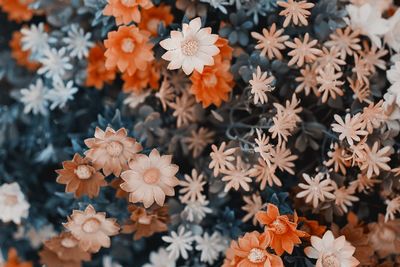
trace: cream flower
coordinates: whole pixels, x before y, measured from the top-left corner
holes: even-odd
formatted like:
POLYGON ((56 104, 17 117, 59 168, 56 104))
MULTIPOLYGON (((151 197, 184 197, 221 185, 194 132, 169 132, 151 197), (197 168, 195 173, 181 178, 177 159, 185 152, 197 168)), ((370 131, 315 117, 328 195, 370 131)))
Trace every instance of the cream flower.
POLYGON ((317 209, 319 202, 323 202, 327 199, 333 199, 336 197, 331 193, 334 189, 331 183, 331 179, 323 179, 323 173, 318 173, 315 177, 311 178, 309 175, 304 173, 303 177, 307 184, 299 183, 299 188, 304 189, 295 196, 298 198, 305 198, 305 202, 308 203, 312 202, 313 207, 317 209))
POLYGON ((192 169, 191 176, 190 176, 186 174, 184 176, 185 180, 180 181, 180 185, 182 188, 178 191, 182 195, 180 199, 183 203, 187 203, 189 201, 200 201, 205 200, 205 196, 202 194, 204 185, 206 184, 206 181, 204 181, 204 176, 201 172, 199 175, 196 169, 192 169))
POLYGON ((6 223, 11 221, 17 224, 20 224, 22 218, 28 218, 28 212, 30 205, 25 199, 23 192, 22 192, 18 183, 14 182, 15 183, 6 183, 0 186, 0 220, 6 223))
POLYGON ((251 87, 251 94, 253 95, 254 99, 254 104, 258 104, 259 102, 263 104, 268 102, 268 98, 266 92, 270 92, 274 89, 271 85, 271 84, 274 80, 273 76, 268 77, 268 73, 266 72, 262 72, 260 67, 258 65, 256 71, 256 72, 252 74, 252 78, 249 82, 249 83, 251 87))
POLYGON ((165 196, 174 196, 175 194, 174 187, 178 185, 179 181, 175 176, 179 169, 177 165, 171 163, 172 155, 166 155, 160 156, 159 152, 155 149, 153 149, 149 156, 145 155, 137 155, 134 160, 129 162, 129 170, 125 171, 121 174, 121 178, 125 181, 119 186, 125 191, 130 193, 129 197, 129 201, 133 203, 142 202, 146 208, 150 207, 155 201, 159 206, 163 206, 165 201, 165 196))
POLYGON ((168 51, 161 57, 170 62, 167 69, 177 69, 182 68, 186 75, 190 75, 194 69, 201 73, 202 73, 204 66, 210 66, 214 64, 213 56, 218 55, 219 51, 215 43, 219 37, 215 34, 211 34, 211 27, 201 28, 201 20, 199 17, 190 21, 189 24, 184 23, 182 27, 182 31, 171 31, 171 37, 160 42, 161 47, 162 47, 168 51))
POLYGON ((236 158, 233 155, 236 150, 236 148, 232 148, 226 149, 226 143, 224 142, 220 145, 219 149, 214 143, 211 147, 213 152, 210 153, 211 161, 208 168, 213 169, 213 174, 216 178, 220 172, 221 171, 226 170, 226 167, 230 168, 234 168, 234 166, 231 162, 236 158))

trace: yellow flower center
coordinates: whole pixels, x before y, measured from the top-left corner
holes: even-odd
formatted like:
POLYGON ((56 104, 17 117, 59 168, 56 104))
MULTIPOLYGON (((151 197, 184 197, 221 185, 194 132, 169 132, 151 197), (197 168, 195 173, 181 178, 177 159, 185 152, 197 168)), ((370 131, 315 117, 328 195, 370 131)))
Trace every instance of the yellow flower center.
POLYGON ((121 48, 123 52, 128 53, 132 53, 134 51, 135 47, 134 40, 131 38, 124 38, 122 41, 121 48))
POLYGON ((288 227, 286 223, 282 222, 280 219, 276 219, 272 224, 272 227, 276 228, 275 229, 276 234, 280 234, 279 235, 286 233, 288 231, 288 227))
POLYGON ((123 150, 123 146, 120 142, 116 141, 110 141, 112 142, 108 143, 106 149, 108 154, 113 157, 117 157, 120 156, 123 150))
POLYGON ((188 40, 184 40, 181 44, 181 48, 182 52, 185 56, 193 56, 197 53, 199 46, 199 44, 197 40, 191 39, 186 39, 188 40))
POLYGON ((331 254, 327 254, 329 255, 324 255, 322 258, 322 266, 325 267, 340 267, 340 263, 338 259, 333 255, 331 254))
POLYGON ((84 180, 89 179, 91 177, 92 173, 90 167, 87 165, 79 165, 74 171, 76 175, 77 175, 79 179, 84 180))
POLYGON ((158 182, 160 178, 160 173, 159 169, 155 168, 150 168, 144 172, 143 179, 145 183, 150 184, 154 184, 158 182))
POLYGON ((251 249, 247 257, 250 262, 255 263, 260 263, 264 262, 266 258, 266 252, 258 248, 254 248, 252 249, 251 249))
POLYGON ((5 201, 4 201, 7 206, 13 206, 17 204, 18 203, 18 199, 16 195, 6 194, 5 195, 5 201))
POLYGON ((121 2, 124 6, 128 7, 132 7, 136 5, 137 5, 136 0, 121 0, 121 2))
POLYGON ((91 218, 87 220, 82 224, 82 228, 84 232, 89 233, 94 233, 98 231, 100 229, 101 223, 98 219, 94 218, 91 218))
POLYGON ((61 245, 66 248, 72 248, 77 246, 77 241, 71 238, 66 237, 61 240, 61 245))

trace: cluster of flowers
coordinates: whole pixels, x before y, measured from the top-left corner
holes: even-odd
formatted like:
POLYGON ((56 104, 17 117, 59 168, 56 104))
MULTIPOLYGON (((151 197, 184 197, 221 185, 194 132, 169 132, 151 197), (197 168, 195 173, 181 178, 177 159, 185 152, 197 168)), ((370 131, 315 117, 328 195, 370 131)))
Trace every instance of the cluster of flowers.
POLYGON ((157 267, 193 266, 255 267, 304 266, 338 267, 369 266, 400 266, 400 138, 400 10, 393 0, 62 0, 0 0, 2 32, 5 37, 0 40, 0 206, 0 266, 29 267, 39 264, 49 267, 101 266, 106 267, 134 266, 157 267))

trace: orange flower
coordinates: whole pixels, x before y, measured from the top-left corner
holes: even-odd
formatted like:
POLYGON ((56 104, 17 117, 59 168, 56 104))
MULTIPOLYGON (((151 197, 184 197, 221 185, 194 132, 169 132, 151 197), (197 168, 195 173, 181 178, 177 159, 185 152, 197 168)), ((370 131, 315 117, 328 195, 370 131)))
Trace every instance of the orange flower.
POLYGON ((117 25, 125 24, 129 24, 133 21, 139 23, 141 19, 141 14, 138 7, 145 9, 150 9, 153 5, 151 0, 108 0, 108 3, 104 9, 103 14, 107 16, 114 16, 116 21, 117 25))
POLYGON ((275 251, 278 255, 282 255, 285 251, 291 254, 295 244, 301 244, 301 241, 299 237, 303 237, 307 234, 302 231, 296 229, 297 225, 298 218, 296 212, 293 217, 293 221, 290 221, 288 215, 280 215, 278 208, 272 204, 268 204, 267 211, 259 211, 256 215, 257 219, 261 225, 265 225, 265 231, 271 234, 271 246, 275 251))
POLYGON ((230 61, 232 59, 233 49, 230 45, 229 47, 229 42, 227 39, 220 37, 219 37, 215 44, 218 48, 219 48, 220 52, 216 57, 222 57, 223 60, 228 60, 230 61))
POLYGON ((153 64, 154 65, 149 65, 145 70, 138 70, 132 75, 127 74, 129 73, 124 73, 121 78, 124 82, 123 86, 123 90, 125 93, 130 92, 141 92, 144 88, 145 90, 149 84, 151 88, 155 89, 159 87, 160 72, 158 68, 153 64))
POLYGON ((40 259, 40 263, 47 267, 81 267, 82 263, 79 261, 68 260, 66 261, 62 260, 57 256, 56 252, 52 251, 49 248, 45 247, 39 252, 40 259))
POLYGON ((90 50, 88 58, 87 73, 86 82, 86 86, 94 86, 95 88, 101 90, 104 85, 104 83, 108 83, 112 82, 115 78, 116 74, 115 68, 107 69, 105 66, 106 58, 104 54, 106 50, 102 44, 98 44, 93 47, 90 50))
POLYGON ((230 66, 230 62, 227 60, 222 61, 220 57, 216 57, 214 66, 206 66, 201 74, 195 70, 190 78, 192 82, 191 91, 195 96, 197 102, 201 102, 204 108, 205 108, 213 104, 219 107, 223 101, 227 101, 234 84, 233 79, 233 75, 229 72, 230 66))
POLYGON ((29 7, 29 5, 34 1, 32 0, 1 0, 0 2, 0 6, 4 12, 8 14, 8 19, 19 23, 23 21, 30 21, 33 16, 34 12, 29 7))
POLYGON ((128 72, 129 75, 133 75, 136 70, 146 70, 150 62, 154 60, 154 56, 152 50, 153 46, 149 41, 150 32, 140 30, 135 26, 120 26, 117 31, 108 32, 108 39, 104 43, 107 50, 105 53, 106 61, 105 65, 108 70, 112 69, 116 67, 122 72, 128 72))
POLYGON ((8 258, 6 262, 1 266, 8 267, 31 267, 33 266, 31 262, 21 262, 19 258, 18 257, 16 249, 12 248, 8 250, 8 258))
POLYGON ((166 26, 170 25, 173 21, 174 17, 171 13, 171 8, 172 7, 161 4, 160 6, 142 10, 141 14, 142 18, 139 24, 138 25, 139 29, 146 30, 150 32, 152 36, 157 36, 158 32, 158 27, 160 23, 163 23, 165 27, 166 26))
MULTIPOLYGON (((266 232, 262 234, 256 231, 250 232, 252 233, 247 233, 236 241, 232 241, 229 249, 227 252, 227 258, 233 256, 233 260, 231 260, 231 266, 250 267, 284 267, 283 263, 280 257, 269 253, 267 249, 270 244, 271 240, 271 236, 269 232, 266 232), (229 255, 228 252, 232 254, 234 255, 229 255)), ((227 263, 226 266, 230 266, 227 263)))
POLYGON ((15 31, 12 36, 12 38, 10 42, 9 41, 9 45, 12 51, 11 52, 12 57, 15 59, 17 64, 26 68, 31 71, 35 71, 40 65, 40 63, 33 61, 30 60, 30 51, 23 51, 22 49, 21 40, 22 36, 21 32, 17 31, 15 31))
POLYGON ((300 225, 299 229, 303 231, 308 235, 304 236, 309 240, 310 236, 315 236, 322 237, 326 230, 326 226, 322 225, 320 225, 318 221, 314 220, 308 220, 308 219, 304 217, 300 217, 298 218, 300 225))

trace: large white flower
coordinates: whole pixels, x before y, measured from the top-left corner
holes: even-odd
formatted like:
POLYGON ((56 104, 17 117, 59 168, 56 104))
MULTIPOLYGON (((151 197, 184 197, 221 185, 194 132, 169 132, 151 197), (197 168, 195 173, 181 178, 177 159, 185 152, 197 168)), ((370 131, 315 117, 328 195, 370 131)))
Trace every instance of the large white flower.
POLYGON ((24 112, 24 113, 28 113, 31 112, 35 115, 39 113, 43 115, 46 115, 48 111, 47 109, 48 103, 46 96, 48 90, 44 85, 42 79, 38 79, 35 84, 31 84, 28 89, 25 88, 20 90, 21 96, 20 101, 25 105, 24 112))
POLYGON ((15 183, 6 183, 0 186, 0 220, 6 223, 12 221, 17 224, 20 224, 22 218, 28 218, 28 211, 30 206, 28 202, 25 200, 25 196, 22 192, 18 183, 14 182, 15 183))
POLYGON ((44 49, 49 47, 48 43, 49 39, 49 34, 45 31, 43 22, 38 25, 31 24, 30 28, 22 28, 21 32, 22 34, 22 40, 21 38, 22 46, 22 50, 26 51, 30 50, 36 60, 39 56, 40 56, 42 51, 44 51, 44 49))
POLYGON ((213 56, 218 55, 219 50, 215 44, 219 36, 215 34, 211 34, 211 27, 201 28, 201 20, 199 17, 190 21, 189 24, 184 23, 182 27, 182 31, 171 31, 171 37, 160 42, 160 44, 164 49, 169 50, 161 57, 170 62, 167 69, 178 69, 182 67, 183 71, 188 75, 192 73, 194 69, 201 73, 203 70, 204 66, 209 66, 214 64, 213 56))
POLYGON ((66 50, 64 47, 57 51, 55 48, 49 48, 44 50, 43 55, 39 60, 42 65, 43 66, 36 71, 41 75, 45 73, 45 77, 51 79, 55 80, 59 80, 65 76, 67 70, 72 70, 73 66, 69 63, 70 58, 66 56, 66 50))
POLYGON ((72 24, 67 34, 69 36, 63 38, 63 43, 67 44, 67 48, 70 52, 71 50, 70 56, 73 57, 77 57, 78 59, 82 59, 83 57, 87 57, 89 52, 89 48, 93 46, 95 44, 94 43, 90 41, 91 35, 91 33, 87 33, 85 34, 84 30, 81 28, 76 24, 72 24))
POLYGON ((188 259, 189 255, 188 256, 188 251, 192 251, 193 250, 192 243, 194 239, 193 235, 191 231, 187 231, 183 226, 178 227, 178 232, 172 231, 170 236, 164 236, 163 235, 162 240, 168 243, 170 243, 168 247, 166 249, 169 253, 169 258, 177 260, 180 256, 184 259, 188 259))
POLYGON ((53 80, 53 89, 49 91, 46 97, 52 102, 50 109, 55 109, 56 107, 63 108, 69 100, 73 100, 74 98, 74 94, 78 91, 78 87, 74 87, 73 81, 69 81, 65 85, 63 81, 59 80, 53 80))
POLYGON ((361 6, 351 5, 347 5, 346 8, 350 18, 349 25, 354 29, 360 29, 361 33, 369 37, 374 44, 380 48, 382 44, 381 37, 385 35, 389 31, 390 27, 388 20, 382 18, 381 10, 374 8, 371 4, 367 3, 361 6))

